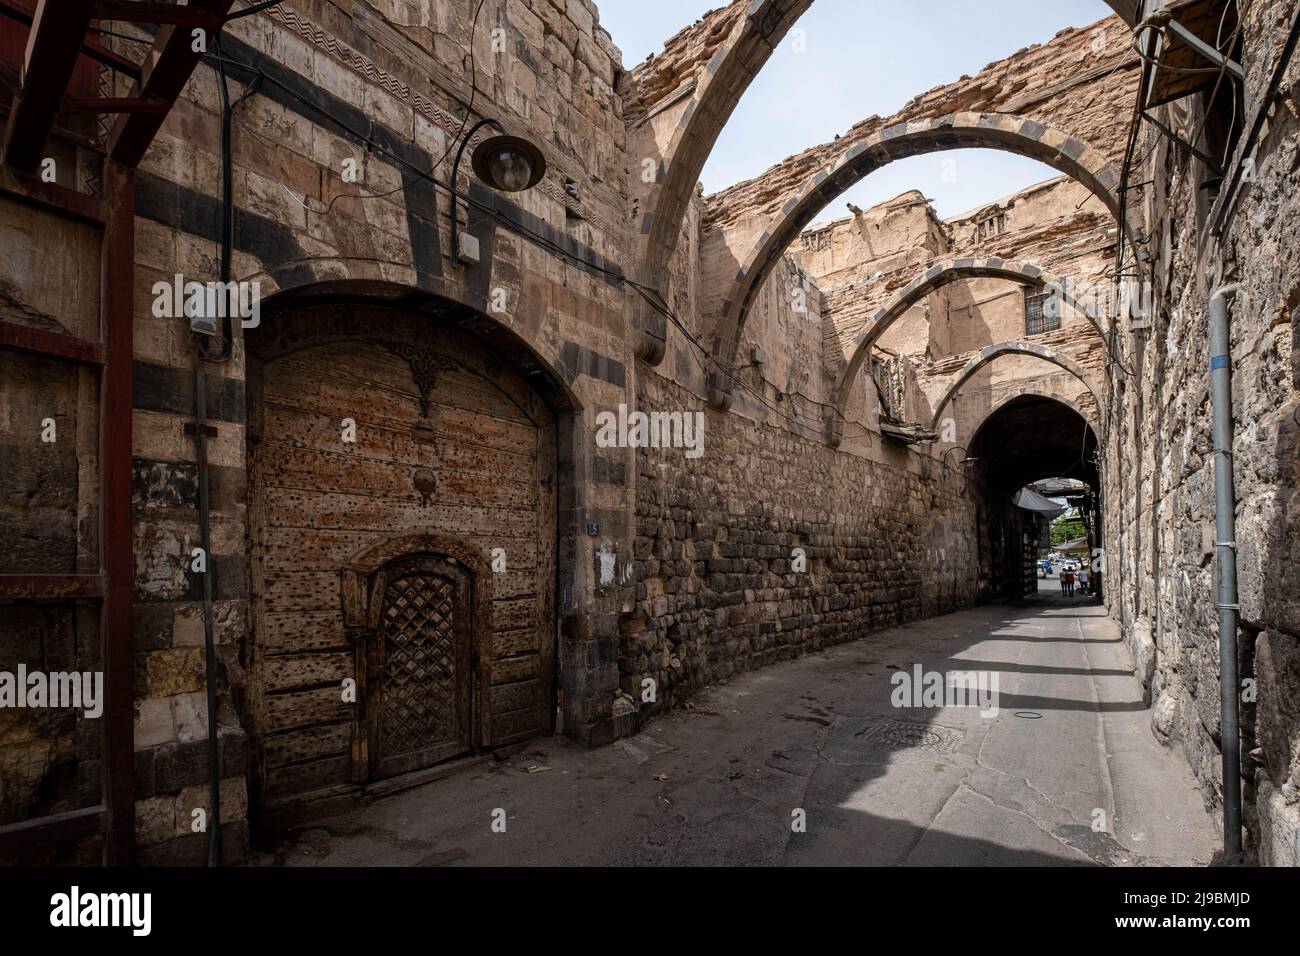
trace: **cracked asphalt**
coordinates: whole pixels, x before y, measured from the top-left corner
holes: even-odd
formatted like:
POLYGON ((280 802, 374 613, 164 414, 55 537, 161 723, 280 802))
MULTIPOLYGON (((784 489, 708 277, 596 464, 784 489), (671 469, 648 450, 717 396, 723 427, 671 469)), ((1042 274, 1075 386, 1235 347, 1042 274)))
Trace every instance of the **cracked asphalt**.
POLYGON ((688 704, 649 724, 638 736, 590 752, 559 736, 535 742, 506 760, 483 763, 343 815, 316 821, 273 840, 255 855, 256 864, 293 866, 594 865, 1205 865, 1218 845, 1218 830, 1181 755, 1157 743, 1117 627, 1089 598, 1062 599, 1053 579, 1033 599, 960 612, 865 636, 854 642, 748 674, 701 692, 688 704), (919 663, 925 672, 980 671, 998 674, 998 713, 987 717, 974 707, 894 707, 890 677, 919 663))

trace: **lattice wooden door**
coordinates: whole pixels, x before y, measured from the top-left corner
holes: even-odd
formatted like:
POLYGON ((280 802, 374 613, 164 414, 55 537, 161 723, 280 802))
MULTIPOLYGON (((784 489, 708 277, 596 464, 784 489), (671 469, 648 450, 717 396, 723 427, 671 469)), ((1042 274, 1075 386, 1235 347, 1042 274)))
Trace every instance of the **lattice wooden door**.
POLYGON ((386 777, 425 767, 470 751, 473 745, 472 674, 471 577, 453 563, 438 557, 423 555, 399 559, 382 570, 376 578, 374 600, 381 601, 379 625, 373 634, 370 653, 369 708, 373 778, 386 777))

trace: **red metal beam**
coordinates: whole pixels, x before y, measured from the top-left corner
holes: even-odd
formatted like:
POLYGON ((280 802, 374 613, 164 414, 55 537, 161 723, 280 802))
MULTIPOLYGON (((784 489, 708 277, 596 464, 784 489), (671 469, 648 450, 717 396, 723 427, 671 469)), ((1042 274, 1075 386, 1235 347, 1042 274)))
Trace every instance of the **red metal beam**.
POLYGON ((104 219, 101 204, 98 199, 53 183, 46 183, 35 178, 19 175, 4 167, 0 167, 0 195, 6 195, 46 210, 66 215, 93 224, 102 224, 104 219))
MULTIPOLYGON (((146 61, 142 78, 133 85, 130 96, 174 104, 204 53, 194 51, 194 37, 191 29, 167 25, 161 28, 146 61)), ((108 156, 130 167, 138 164, 165 120, 166 113, 134 113, 119 116, 108 138, 108 156)), ((188 7, 215 17, 224 18, 234 0, 192 0, 188 7)), ((204 38, 204 48, 212 44, 215 34, 211 29, 204 38)))
POLYGON ((214 30, 224 21, 224 14, 216 15, 205 11, 202 6, 192 3, 186 6, 146 0, 96 0, 94 18, 111 21, 173 24, 192 27, 196 26, 214 30))
POLYGON ((0 598, 22 600, 45 600, 56 601, 76 599, 99 599, 105 594, 104 579, 100 574, 8 574, 0 574, 0 598))
POLYGON ((170 111, 172 104, 164 101, 130 97, 68 96, 64 102, 64 108, 70 111, 101 114, 116 113, 166 113, 170 111))
MULTIPOLYGON (((87 39, 83 42, 82 51, 86 56, 138 80, 140 74, 139 65, 92 39, 87 39)), ((33 18, 34 6, 32 0, 0 0, 0 14, 30 27, 33 18)))
POLYGON ((92 17, 93 0, 39 0, 29 32, 21 86, 14 99, 6 130, 2 155, 4 162, 20 170, 31 172, 36 169, 61 99, 68 85, 92 17))
POLYGON ((106 361, 101 379, 100 485, 101 489, 101 561, 108 582, 101 615, 101 642, 106 700, 103 718, 103 797, 110 813, 105 843, 105 861, 113 865, 131 862, 134 827, 134 762, 132 680, 132 615, 134 580, 132 509, 132 397, 135 248, 135 168, 110 159, 105 161, 106 222, 102 245, 101 333, 106 345, 106 361))
POLYGON ((0 348, 51 356, 85 364, 98 365, 103 363, 103 349, 100 344, 60 332, 22 325, 6 321, 0 321, 0 348))

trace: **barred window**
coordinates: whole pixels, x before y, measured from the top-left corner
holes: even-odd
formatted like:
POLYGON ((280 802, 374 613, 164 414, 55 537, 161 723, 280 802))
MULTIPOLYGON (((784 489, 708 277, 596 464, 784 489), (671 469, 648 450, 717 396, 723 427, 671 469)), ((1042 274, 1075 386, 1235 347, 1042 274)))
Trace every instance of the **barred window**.
POLYGON ((1024 301, 1026 335, 1033 335, 1058 329, 1061 325, 1060 308, 1049 308, 1048 303, 1052 295, 1048 292, 1035 292, 1026 287, 1024 301))

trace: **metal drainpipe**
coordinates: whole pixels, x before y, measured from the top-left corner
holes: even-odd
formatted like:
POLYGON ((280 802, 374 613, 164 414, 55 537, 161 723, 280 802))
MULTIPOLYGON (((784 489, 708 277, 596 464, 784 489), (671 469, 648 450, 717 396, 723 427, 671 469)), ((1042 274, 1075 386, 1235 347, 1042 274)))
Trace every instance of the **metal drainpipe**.
POLYGON ((1235 527, 1235 493, 1232 461, 1233 423, 1228 297, 1235 295, 1239 287, 1236 283, 1221 286, 1213 291, 1209 300, 1210 379, 1213 419, 1214 474, 1216 506, 1217 602, 1220 658, 1221 734, 1224 817, 1224 851, 1229 863, 1241 853, 1241 788, 1237 653, 1238 599, 1235 527))
MULTIPOLYGON (((199 501, 199 527, 200 543, 206 564, 203 576, 203 607, 209 777, 208 867, 219 867, 223 861, 223 844, 220 807, 220 783, 221 777, 213 593, 212 581, 210 479, 208 455, 209 426, 206 416, 206 362, 225 363, 233 354, 233 317, 239 298, 235 295, 224 311, 221 350, 215 355, 209 352, 201 339, 196 341, 195 368, 195 430, 199 501)), ((260 74, 250 82, 241 96, 232 102, 229 94, 219 38, 214 41, 214 51, 217 57, 218 85, 222 101, 221 151, 222 159, 222 230, 220 264, 220 280, 224 285, 231 280, 234 227, 232 131, 234 109, 261 87, 260 74)), ((251 8, 241 14, 255 11, 251 8)))
POLYGON ((205 568, 203 575, 203 606, 206 698, 208 711, 207 728, 209 770, 208 866, 216 867, 222 864, 222 842, 220 804, 220 765, 217 708, 217 674, 213 625, 213 597, 212 576, 214 572, 211 555, 209 479, 207 436, 205 359, 199 354, 196 358, 196 435, 198 465, 200 546, 204 554, 205 568))

